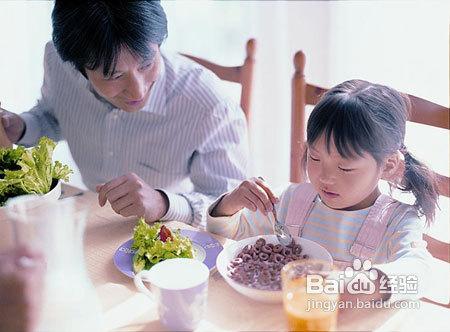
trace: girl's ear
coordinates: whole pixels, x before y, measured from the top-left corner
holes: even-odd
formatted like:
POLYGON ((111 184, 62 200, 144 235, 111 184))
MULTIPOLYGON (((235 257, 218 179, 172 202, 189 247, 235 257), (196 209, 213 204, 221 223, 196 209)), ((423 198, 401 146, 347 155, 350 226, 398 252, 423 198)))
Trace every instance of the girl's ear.
POLYGON ((403 177, 404 171, 404 160, 403 156, 400 151, 397 151, 391 155, 387 157, 384 164, 382 174, 382 178, 387 181, 397 183, 401 181, 403 177))

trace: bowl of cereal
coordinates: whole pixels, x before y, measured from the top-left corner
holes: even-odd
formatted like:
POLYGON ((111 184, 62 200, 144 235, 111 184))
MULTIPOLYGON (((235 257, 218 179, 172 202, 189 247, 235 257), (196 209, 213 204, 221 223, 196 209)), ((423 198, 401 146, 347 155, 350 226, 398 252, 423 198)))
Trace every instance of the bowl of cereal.
POLYGON ((312 259, 325 261, 332 264, 333 260, 330 254, 324 247, 313 241, 298 237, 294 237, 294 242, 285 247, 279 243, 275 235, 261 235, 240 240, 225 247, 220 253, 217 258, 216 265, 219 272, 228 284, 234 289, 240 293, 252 299, 263 302, 272 303, 282 302, 281 281, 281 268, 290 261, 312 259))

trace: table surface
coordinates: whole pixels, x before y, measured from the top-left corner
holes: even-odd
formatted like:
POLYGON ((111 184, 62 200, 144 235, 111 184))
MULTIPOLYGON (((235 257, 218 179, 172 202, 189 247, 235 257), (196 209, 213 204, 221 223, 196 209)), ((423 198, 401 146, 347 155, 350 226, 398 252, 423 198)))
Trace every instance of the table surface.
MULTIPOLYGON (((119 272, 113 262, 113 256, 118 247, 127 240, 131 239, 136 218, 124 218, 114 213, 109 206, 100 207, 97 202, 97 194, 90 192, 82 192, 75 188, 64 186, 64 196, 73 196, 79 206, 90 206, 91 210, 86 225, 84 243, 86 268, 102 304, 107 331, 157 331, 162 330, 155 307, 146 296, 136 291, 132 279, 119 272)), ((267 304, 254 301, 238 293, 228 285, 215 269, 211 273, 209 284, 207 315, 199 326, 198 331, 275 331, 286 330, 282 304, 267 304)), ((364 309, 339 311, 338 330, 354 331, 359 330, 403 330, 407 326, 409 330, 430 327, 427 321, 439 322, 437 329, 448 327, 450 323, 447 309, 421 302, 420 309, 409 310, 399 309, 364 309)), ((170 228, 195 229, 181 222, 172 221, 166 223, 170 228)), ((8 245, 5 236, 9 231, 2 222, 0 230, 3 246, 8 245)), ((219 236, 213 235, 223 246, 233 241, 219 236)), ((5 218, 0 213, 0 220, 5 218)))

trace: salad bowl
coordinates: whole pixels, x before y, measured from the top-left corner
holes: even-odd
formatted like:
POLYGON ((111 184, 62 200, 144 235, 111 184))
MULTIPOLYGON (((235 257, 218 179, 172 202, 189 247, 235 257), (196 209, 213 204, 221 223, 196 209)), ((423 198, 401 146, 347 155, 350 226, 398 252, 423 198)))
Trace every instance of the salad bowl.
POLYGON ((29 148, 19 146, 12 148, 0 148, 0 207, 5 205, 8 199, 19 196, 26 195, 36 195, 44 201, 53 201, 58 199, 61 194, 61 181, 68 181, 69 175, 73 171, 67 166, 58 161, 53 161, 53 152, 57 144, 47 137, 42 137, 36 146, 29 148))

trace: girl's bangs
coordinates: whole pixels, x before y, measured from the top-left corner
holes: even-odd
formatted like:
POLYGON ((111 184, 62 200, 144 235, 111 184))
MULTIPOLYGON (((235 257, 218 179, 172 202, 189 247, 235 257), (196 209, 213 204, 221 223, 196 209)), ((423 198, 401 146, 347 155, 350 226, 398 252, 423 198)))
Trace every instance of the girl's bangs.
POLYGON ((339 100, 339 98, 328 98, 329 102, 326 101, 317 105, 308 122, 308 128, 307 133, 309 145, 314 144, 323 134, 324 136, 328 152, 330 152, 333 141, 338 152, 343 158, 350 159, 363 155, 366 151, 370 152, 375 142, 371 139, 373 130, 367 124, 367 122, 364 118, 364 112, 359 111, 360 105, 355 105, 355 102, 349 102, 349 100, 339 100))

